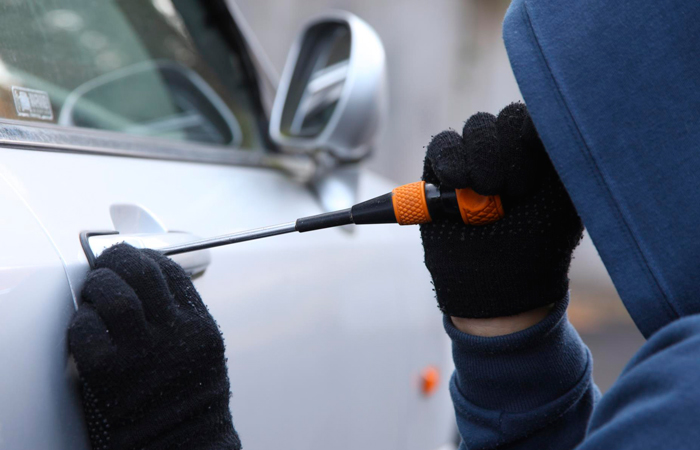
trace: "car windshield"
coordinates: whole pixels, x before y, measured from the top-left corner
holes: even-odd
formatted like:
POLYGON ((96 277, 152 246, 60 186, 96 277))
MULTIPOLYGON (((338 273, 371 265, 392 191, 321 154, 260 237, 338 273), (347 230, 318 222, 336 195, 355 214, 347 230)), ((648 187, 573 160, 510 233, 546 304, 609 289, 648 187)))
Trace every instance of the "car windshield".
POLYGON ((3 0, 0 4, 0 118, 96 129, 131 134, 254 149, 263 145, 261 111, 254 80, 239 50, 241 43, 232 38, 230 16, 221 10, 222 1, 166 0, 3 0))

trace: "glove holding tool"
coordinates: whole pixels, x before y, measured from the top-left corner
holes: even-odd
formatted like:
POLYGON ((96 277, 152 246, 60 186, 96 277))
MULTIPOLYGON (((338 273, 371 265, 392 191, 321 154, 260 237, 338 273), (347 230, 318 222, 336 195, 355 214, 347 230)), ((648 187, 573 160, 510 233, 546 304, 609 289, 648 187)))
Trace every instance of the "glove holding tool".
POLYGON ((568 292, 568 273, 573 251, 582 237, 583 225, 570 198, 547 154, 524 104, 513 103, 503 109, 497 117, 487 113, 474 114, 465 124, 461 135, 451 130, 436 135, 427 147, 423 178, 426 182, 440 186, 441 190, 470 187, 482 195, 501 196, 507 214, 500 220, 484 227, 471 227, 449 216, 421 225, 421 233, 425 255, 425 263, 432 276, 439 307, 446 315, 465 318, 488 318, 509 316, 565 300, 568 292))
POLYGON ((401 225, 425 224, 439 218, 452 217, 468 225, 485 225, 504 218, 504 210, 499 195, 480 195, 470 188, 456 189, 442 189, 433 184, 422 181, 404 185, 396 188, 392 192, 358 204, 348 209, 301 218, 293 222, 250 230, 157 250, 164 255, 172 255, 294 232, 305 232, 352 224, 382 224, 397 223, 401 225))

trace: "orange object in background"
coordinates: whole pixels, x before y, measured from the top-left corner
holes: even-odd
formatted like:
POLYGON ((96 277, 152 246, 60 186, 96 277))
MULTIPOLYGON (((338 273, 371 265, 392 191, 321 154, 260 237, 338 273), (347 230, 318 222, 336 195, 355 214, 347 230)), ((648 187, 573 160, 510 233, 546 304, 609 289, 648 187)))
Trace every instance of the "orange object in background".
POLYGON ((434 366, 429 366, 424 368, 420 375, 421 391, 425 397, 430 396, 436 392, 439 385, 440 379, 440 374, 439 369, 434 366))

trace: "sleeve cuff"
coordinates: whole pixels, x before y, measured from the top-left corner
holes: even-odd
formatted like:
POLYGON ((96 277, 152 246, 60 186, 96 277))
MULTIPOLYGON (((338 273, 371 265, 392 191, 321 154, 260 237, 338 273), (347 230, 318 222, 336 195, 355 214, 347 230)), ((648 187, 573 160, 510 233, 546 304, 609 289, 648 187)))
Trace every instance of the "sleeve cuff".
POLYGON ((569 299, 567 294, 553 309, 545 319, 530 328, 513 334, 495 337, 480 337, 461 332, 454 326, 449 316, 444 316, 444 326, 452 342, 454 360, 456 369, 451 385, 452 395, 456 405, 464 401, 485 410, 520 413, 534 410, 553 402, 571 391, 590 371, 590 355, 577 333, 568 321, 566 315, 569 299))

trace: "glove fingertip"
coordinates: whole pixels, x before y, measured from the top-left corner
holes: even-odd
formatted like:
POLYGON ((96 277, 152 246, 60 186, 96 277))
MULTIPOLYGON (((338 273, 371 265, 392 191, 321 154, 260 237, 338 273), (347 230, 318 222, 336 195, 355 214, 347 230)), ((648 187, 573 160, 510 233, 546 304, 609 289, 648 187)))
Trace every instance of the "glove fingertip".
POLYGON ((186 271, 178 264, 168 257, 156 250, 150 249, 144 249, 140 251, 148 258, 157 264, 161 269, 166 277, 172 278, 173 276, 182 277, 187 277, 186 271))
POLYGON ((93 306, 89 304, 82 304, 72 317, 68 330, 68 343, 70 353, 74 355, 79 363, 94 360, 95 355, 104 354, 110 351, 112 347, 112 343, 106 326, 93 306), (82 357, 87 355, 87 359, 82 357))
POLYGON ((112 270, 124 264, 139 260, 141 256, 140 251, 136 248, 126 243, 122 242, 114 245, 108 248, 104 251, 95 259, 95 268, 106 268, 112 270))
POLYGON ((87 275, 81 291, 81 296, 84 301, 92 303, 91 299, 97 290, 106 286, 120 288, 123 286, 128 286, 124 281, 120 279, 116 273, 109 269, 102 267, 90 271, 87 275))
POLYGON ((492 114, 485 112, 477 112, 470 117, 465 123, 463 130, 463 137, 465 137, 479 131, 486 130, 490 130, 495 123, 497 118, 492 114))
POLYGON ((499 152, 496 128, 496 117, 488 113, 480 112, 471 116, 466 122, 463 129, 463 138, 466 150, 466 159, 472 183, 470 187, 480 194, 485 195, 495 195, 500 193, 503 185, 504 175, 503 160, 499 152))
POLYGON ((143 252, 159 266, 173 295, 176 302, 185 307, 191 307, 203 314, 208 314, 208 310, 201 297, 197 291, 190 277, 184 269, 177 263, 168 257, 155 250, 149 249, 143 250, 143 252))
POLYGON ((435 185, 439 185, 440 181, 433 169, 430 159, 426 153, 424 160, 423 169, 423 173, 421 179, 427 183, 430 183, 435 185))
POLYGON ((521 126, 521 139, 526 142, 536 144, 542 146, 542 150, 544 150, 537 131, 530 115, 526 114, 521 126))
POLYGON ((426 166, 430 169, 441 185, 457 188, 468 187, 471 183, 463 140, 461 136, 453 130, 447 130, 440 133, 433 138, 427 148, 426 157, 426 166))
POLYGON ((500 151, 503 158, 509 162, 505 169, 505 176, 504 195, 516 198, 526 196, 538 185, 547 166, 547 158, 546 153, 524 103, 516 102, 507 106, 499 113, 496 123, 500 151))

